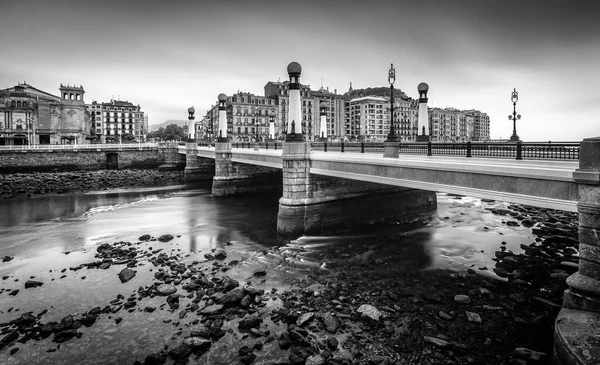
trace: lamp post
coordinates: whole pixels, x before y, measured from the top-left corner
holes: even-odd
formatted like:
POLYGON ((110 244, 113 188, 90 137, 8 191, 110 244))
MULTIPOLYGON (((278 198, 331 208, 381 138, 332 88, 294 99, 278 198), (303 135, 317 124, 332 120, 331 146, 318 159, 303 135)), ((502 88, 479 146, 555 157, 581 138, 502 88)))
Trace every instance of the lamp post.
POLYGON ((391 96, 390 109, 390 129, 385 142, 397 142, 398 138, 395 132, 394 125, 394 93, 395 73, 395 69, 392 63, 390 69, 388 73, 388 81, 390 85, 391 96))
POLYGON ((188 118, 189 122, 188 127, 188 142, 193 142, 193 138, 194 134, 192 130, 193 126, 193 122, 195 118, 194 116, 195 110, 193 106, 189 108, 188 109, 188 118))
POLYGON ((513 111, 512 116, 510 115, 509 114, 508 119, 513 121, 513 133, 509 140, 512 142, 517 142, 520 140, 517 134, 516 129, 516 121, 521 119, 521 115, 516 113, 516 103, 518 100, 518 93, 515 88, 512 93, 511 96, 511 100, 513 103, 513 111))
POLYGON ((269 138, 270 140, 274 140, 275 136, 275 125, 274 121, 275 113, 272 111, 270 111, 269 114, 269 138))

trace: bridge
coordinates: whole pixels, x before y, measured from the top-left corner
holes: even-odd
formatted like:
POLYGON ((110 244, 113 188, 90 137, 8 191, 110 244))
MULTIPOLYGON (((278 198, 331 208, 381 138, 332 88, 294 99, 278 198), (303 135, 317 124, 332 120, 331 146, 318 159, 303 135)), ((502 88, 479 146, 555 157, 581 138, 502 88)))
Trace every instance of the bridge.
POLYGON ((277 171, 278 183, 283 186, 278 215, 278 232, 298 234, 307 233, 314 228, 325 228, 323 222, 369 219, 373 216, 356 216, 347 209, 335 209, 335 199, 356 199, 356 211, 378 210, 384 218, 389 218, 388 211, 399 205, 412 213, 426 213, 436 209, 435 192, 451 193, 547 208, 578 212, 580 217, 579 240, 580 263, 578 272, 567 278, 568 288, 565 292, 563 306, 556 320, 553 363, 559 365, 596 363, 600 357, 600 346, 595 342, 600 334, 600 138, 589 138, 579 144, 534 146, 525 143, 485 146, 460 144, 437 146, 430 142, 413 145, 398 142, 396 156, 384 158, 386 146, 329 144, 298 141, 288 141, 282 144, 237 144, 226 141, 217 142, 214 147, 193 142, 184 146, 172 145, 164 156, 172 161, 181 160, 180 155, 186 157, 186 176, 211 165, 205 161, 213 162, 213 196, 234 195, 248 190, 234 188, 243 181, 264 176, 265 171, 277 171), (393 192, 400 195, 391 195, 389 190, 379 190, 379 200, 367 192, 383 185, 405 189, 393 192), (341 181, 355 181, 356 185, 349 185, 341 181), (366 196, 367 204, 358 200, 366 196), (333 182, 324 180, 328 178, 339 179, 333 182))
MULTIPOLYGON (((313 143, 309 156, 310 164, 309 174, 337 177, 341 178, 431 191, 463 195, 575 212, 577 211, 577 185, 572 175, 579 167, 579 161, 572 157, 578 155, 578 147, 571 144, 549 145, 555 152, 549 152, 548 144, 525 144, 525 148, 535 145, 538 150, 536 155, 548 157, 533 159, 517 159, 489 157, 461 157, 454 155, 400 154, 398 158, 382 158, 383 147, 379 144, 370 144, 365 154, 365 145, 355 144, 346 145, 343 153, 340 145, 329 146, 328 151, 324 153, 323 143, 313 143), (553 159, 554 156, 564 157, 567 150, 571 159, 553 159), (539 145, 546 146, 543 150, 539 145)), ((269 143, 255 146, 250 144, 233 144, 231 162, 248 164, 278 169, 282 169, 282 146, 269 143)), ((215 148, 201 145, 197 150, 197 157, 215 159, 215 148)), ((448 151, 457 151, 466 144, 447 144, 438 144, 448 151)), ((177 148, 180 155, 187 154, 187 146, 181 145, 177 148)), ((426 151, 427 144, 411 144, 412 149, 420 145, 426 151)))

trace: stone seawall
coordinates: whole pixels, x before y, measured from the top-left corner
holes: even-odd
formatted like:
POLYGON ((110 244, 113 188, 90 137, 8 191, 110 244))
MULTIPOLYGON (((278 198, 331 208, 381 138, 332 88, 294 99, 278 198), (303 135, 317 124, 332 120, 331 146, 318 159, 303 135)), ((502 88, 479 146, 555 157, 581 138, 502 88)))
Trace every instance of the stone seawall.
POLYGON ((146 169, 128 169, 123 170, 82 171, 74 172, 46 172, 28 173, 0 174, 0 199, 16 197, 28 197, 40 195, 102 190, 126 187, 144 187, 183 183, 183 171, 160 172, 156 170, 146 169))
POLYGON ((51 151, 3 151, 0 155, 0 173, 38 172, 49 171, 103 170, 104 169, 133 169, 156 168, 158 165, 158 151, 155 149, 151 150, 99 151, 62 151, 57 150, 51 151))

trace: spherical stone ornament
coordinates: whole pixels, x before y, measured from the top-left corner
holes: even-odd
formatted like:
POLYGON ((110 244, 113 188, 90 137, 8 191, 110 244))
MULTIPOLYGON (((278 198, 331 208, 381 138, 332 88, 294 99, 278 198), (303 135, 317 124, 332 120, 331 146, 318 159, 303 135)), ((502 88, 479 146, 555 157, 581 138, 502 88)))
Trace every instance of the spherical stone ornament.
POLYGON ((227 100, 227 95, 223 93, 222 93, 218 95, 218 101, 221 102, 226 102, 227 100))
POLYGON ((418 92, 427 92, 429 88, 428 84, 424 82, 423 82, 418 85, 418 92))
POLYGON ((190 107, 189 109, 188 107, 188 113, 190 114, 194 114, 195 112, 195 111, 194 107, 190 107))
POLYGON ((327 106, 328 105, 324 102, 321 102, 319 106, 321 108, 326 108, 327 106))
POLYGON ((289 75, 300 75, 302 71, 302 68, 300 64, 296 62, 291 62, 287 67, 287 71, 289 75))

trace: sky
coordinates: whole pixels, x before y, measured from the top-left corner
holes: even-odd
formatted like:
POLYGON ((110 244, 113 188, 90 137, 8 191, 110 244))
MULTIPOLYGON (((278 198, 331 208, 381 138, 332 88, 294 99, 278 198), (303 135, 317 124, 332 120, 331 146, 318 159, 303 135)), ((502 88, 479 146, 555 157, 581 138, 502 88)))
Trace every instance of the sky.
POLYGON ((421 81, 429 84, 429 106, 480 110, 490 115, 491 138, 509 138, 513 130, 511 92, 516 88, 519 94, 516 111, 523 116, 517 123, 517 133, 523 141, 576 141, 600 134, 600 0, 462 0, 276 1, 219 0, 215 1, 115 1, 28 0, 3 2, 0 13, 0 88, 12 87, 21 81, 58 96, 60 84, 84 85, 86 102, 108 102, 112 98, 139 104, 148 115, 150 124, 159 124, 170 119, 187 120, 187 108, 194 105, 198 121, 216 101, 219 93, 231 94, 241 91, 262 95, 267 81, 287 80, 286 66, 294 60, 303 67, 301 82, 316 90, 322 85, 340 93, 347 91, 351 81, 353 88, 388 86, 387 74, 392 62, 396 70, 395 86, 414 98, 418 97, 417 86, 421 81))

